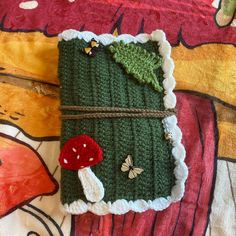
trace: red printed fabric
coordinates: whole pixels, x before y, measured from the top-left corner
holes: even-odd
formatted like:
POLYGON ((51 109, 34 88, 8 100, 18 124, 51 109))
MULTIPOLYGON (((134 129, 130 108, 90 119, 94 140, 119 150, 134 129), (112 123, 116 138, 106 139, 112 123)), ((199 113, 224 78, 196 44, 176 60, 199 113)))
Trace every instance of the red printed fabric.
POLYGON ((0 20, 2 29, 9 31, 41 31, 50 36, 54 36, 66 29, 89 30, 98 34, 112 32, 117 25, 119 25, 119 31, 123 33, 127 33, 135 35, 141 32, 149 33, 158 28, 165 31, 168 39, 172 45, 177 45, 180 41, 188 47, 194 47, 203 44, 217 42, 235 44, 236 40, 236 28, 230 27, 223 29, 218 28, 214 21, 215 10, 212 6, 212 1, 206 0, 195 0, 191 1, 185 0, 176 1, 172 0, 141 0, 137 1, 131 0, 91 0, 81 1, 77 0, 73 1, 61 0, 37 0, 38 6, 34 9, 27 11, 18 7, 22 0, 1 0, 0 7, 0 20))
POLYGON ((178 105, 177 103, 178 113, 179 125, 183 133, 183 143, 186 149, 186 161, 189 171, 188 179, 186 185, 185 195, 181 201, 171 205, 169 208, 159 212, 149 211, 142 213, 127 212, 129 213, 120 216, 115 215, 97 216, 89 213, 79 216, 74 216, 75 235, 92 235, 96 236, 113 235, 137 236, 150 235, 181 236, 184 235, 196 235, 194 236, 204 235, 208 221, 212 199, 212 193, 214 186, 215 177, 214 173, 216 165, 216 159, 215 159, 217 143, 215 139, 217 135, 215 127, 215 114, 213 104, 208 100, 195 96, 182 93, 177 93, 178 105))
POLYGON ((0 201, 0 217, 8 214, 27 202, 41 195, 51 195, 55 193, 58 189, 58 185, 55 179, 51 177, 51 176, 47 168, 44 164, 40 156, 30 146, 25 143, 18 140, 10 136, 0 133, 0 201))
MULTIPOLYGON (((113 215, 99 216, 89 213, 76 216, 65 216, 59 209, 59 194, 55 198, 55 193, 58 189, 59 173, 60 168, 58 162, 55 169, 49 169, 44 162, 49 163, 54 162, 48 157, 44 159, 25 143, 9 136, 0 134, 2 143, 7 141, 12 148, 7 154, 7 159, 0 158, 0 189, 0 195, 5 203, 0 205, 0 213, 3 222, 8 217, 16 217, 8 220, 12 225, 12 219, 17 219, 21 231, 27 230, 23 235, 36 235, 34 228, 42 230, 38 235, 69 235, 77 236, 81 235, 106 236, 114 235, 135 236, 144 236, 148 235, 161 236, 201 236, 205 234, 207 228, 212 205, 216 174, 216 160, 218 148, 218 132, 215 108, 219 103, 235 111, 235 106, 227 103, 215 95, 210 96, 213 90, 209 85, 209 93, 193 92, 195 88, 191 88, 186 92, 176 92, 177 98, 178 123, 183 135, 182 141, 186 150, 186 162, 189 172, 184 196, 181 201, 170 205, 167 209, 157 212, 149 210, 143 213, 128 212, 124 215, 113 215), (41 202, 42 195, 50 195, 54 197, 48 205, 43 203, 50 198, 44 197, 41 202), (41 215, 42 220, 38 221, 34 214, 41 215), (7 197, 13 193, 8 191, 13 191, 15 198, 7 197), (36 220, 36 224, 30 224, 32 219, 36 220), (35 208, 33 199, 38 200, 35 208), (29 174, 30 178, 25 177, 25 173, 29 174), (22 178, 16 178, 16 174, 22 178), (57 177, 53 177, 56 172, 57 177), (28 218, 24 218, 27 213, 28 218), (24 225, 28 222, 28 227, 24 225)), ((166 34, 168 40, 174 48, 180 44, 178 53, 185 50, 192 52, 200 48, 207 47, 203 50, 208 51, 207 46, 223 44, 229 44, 222 52, 222 58, 228 59, 231 64, 231 59, 226 57, 229 45, 236 45, 236 27, 218 28, 214 20, 215 9, 212 5, 213 0, 121 0, 38 0, 36 9, 24 10, 19 5, 27 0, 0 0, 0 30, 8 32, 28 32, 42 32, 48 38, 55 37, 64 30, 72 28, 83 31, 91 31, 97 34, 105 33, 124 34, 150 33, 156 29, 162 29, 166 34)), ((218 66, 221 62, 221 55, 216 55, 216 59, 205 56, 198 61, 206 62, 210 60, 218 66)), ((190 66, 200 66, 187 62, 192 62, 188 57, 189 53, 178 59, 190 66)), ((219 83, 221 72, 214 74, 216 79, 212 83, 219 83)), ((1 231, 2 226, 0 221, 0 232, 8 232, 8 225, 1 231)), ((0 63, 0 71, 4 77, 4 66, 0 63)), ((37 147, 37 152, 40 152, 40 145, 44 146, 45 139, 37 147)), ((233 84, 233 70, 228 81, 233 84)), ((221 188, 218 195, 224 195, 221 188)), ((235 117, 227 116, 234 122, 235 117)), ((191 76, 186 79, 186 83, 191 80, 191 76)), ((199 83, 204 82, 199 77, 199 83)), ((16 236, 10 230, 10 235, 16 236)), ((213 222, 215 228, 219 226, 213 222)), ((48 125, 45 119, 45 128, 48 125)), ((27 78, 23 73, 22 78, 27 78)), ((221 113, 222 119, 226 118, 221 113)), ((209 71, 203 71, 206 75, 209 71)), ((14 58, 10 59, 14 62, 14 58)))

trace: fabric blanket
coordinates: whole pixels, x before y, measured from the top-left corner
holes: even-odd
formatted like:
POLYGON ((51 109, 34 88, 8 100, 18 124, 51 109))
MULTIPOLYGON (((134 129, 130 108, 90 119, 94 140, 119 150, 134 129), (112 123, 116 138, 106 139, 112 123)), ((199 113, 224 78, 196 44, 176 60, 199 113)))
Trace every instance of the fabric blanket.
POLYGON ((229 26, 220 29, 213 18, 220 1, 202 0, 83 0, 37 0, 32 1, 18 0, 1 0, 0 5, 0 207, 0 236, 20 236, 33 235, 48 236, 91 235, 166 235, 180 236, 185 235, 229 236, 236 234, 236 90, 236 34, 235 21, 229 26), (172 47, 172 54, 175 64, 174 76, 177 82, 176 92, 179 125, 183 134, 183 143, 186 149, 186 162, 189 171, 184 198, 165 210, 156 212, 151 210, 141 213, 129 212, 123 215, 111 215, 99 216, 89 213, 75 216, 64 213, 60 205, 60 168, 58 162, 60 147, 60 133, 61 125, 59 105, 59 82, 57 74, 58 56, 58 40, 57 35, 65 29, 89 30, 97 34, 110 33, 116 36, 125 33, 134 35, 144 32, 149 33, 156 29, 163 29, 172 47))

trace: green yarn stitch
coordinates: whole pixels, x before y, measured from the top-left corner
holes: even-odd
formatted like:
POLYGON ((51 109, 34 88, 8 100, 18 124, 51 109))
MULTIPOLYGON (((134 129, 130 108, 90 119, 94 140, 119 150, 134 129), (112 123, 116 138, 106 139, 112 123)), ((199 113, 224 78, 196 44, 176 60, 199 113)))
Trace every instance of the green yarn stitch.
MULTIPOLYGON (((118 199, 135 200, 140 199, 149 200, 153 200, 159 197, 166 197, 170 195, 172 187, 175 183, 174 170, 174 159, 172 155, 172 145, 164 139, 164 133, 162 119, 143 118, 129 119, 121 119, 66 120, 63 120, 61 131, 61 148, 67 140, 75 135, 86 134, 93 138, 104 149, 104 160, 98 165, 91 168, 97 177, 102 181, 105 191, 104 202, 113 202, 118 199), (122 164, 128 154, 132 155, 135 166, 143 168, 144 172, 136 178, 131 180, 127 177, 128 173, 125 173, 120 170, 122 164)), ((89 57, 82 52, 82 48, 86 47, 87 43, 83 40, 75 39, 68 41, 61 41, 59 44, 59 77, 61 85, 61 104, 68 105, 93 106, 128 107, 144 108, 164 110, 163 93, 158 93, 148 85, 137 83, 134 79, 130 79, 128 74, 113 59, 108 46, 101 46, 101 49, 95 57, 89 57)), ((77 171, 66 170, 61 168, 61 200, 63 204, 68 204, 79 199, 87 201, 84 195, 82 186, 78 178, 77 171)), ((155 52, 158 54, 158 49, 156 43, 148 42, 144 44, 136 44, 140 47, 150 53, 155 52)), ((163 72, 161 67, 153 71, 161 84, 163 80, 163 72)), ((73 111, 61 111, 65 114, 77 114, 73 111)))
POLYGON ((122 64, 122 65, 125 69, 127 73, 133 75, 139 82, 143 83, 147 83, 151 84, 154 88, 156 90, 160 93, 163 89, 160 85, 157 78, 155 72, 154 74, 154 70, 159 68, 161 65, 163 61, 161 57, 157 56, 154 52, 151 53, 137 45, 133 44, 126 44, 122 41, 120 42, 116 42, 108 48, 113 53, 113 57, 116 62, 122 64))

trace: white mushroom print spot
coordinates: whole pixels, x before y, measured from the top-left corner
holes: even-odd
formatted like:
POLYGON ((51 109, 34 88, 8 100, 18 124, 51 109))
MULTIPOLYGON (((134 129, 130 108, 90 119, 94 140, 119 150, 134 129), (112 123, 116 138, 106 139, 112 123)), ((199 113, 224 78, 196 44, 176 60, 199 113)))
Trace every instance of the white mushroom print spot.
POLYGON ((70 170, 77 171, 79 179, 81 183, 85 197, 91 202, 97 202, 101 200, 104 196, 104 190, 102 182, 98 178, 93 172, 90 167, 94 166, 100 163, 103 159, 103 151, 99 145, 90 137, 86 135, 81 135, 70 138, 65 144, 60 153, 59 161, 61 165, 64 169, 70 170))
POLYGON ((221 0, 215 0, 212 2, 212 6, 216 8, 218 8, 220 1, 221 0))
POLYGON ((31 10, 37 8, 38 6, 38 2, 34 0, 32 1, 26 1, 22 2, 19 4, 19 8, 27 10, 31 10))

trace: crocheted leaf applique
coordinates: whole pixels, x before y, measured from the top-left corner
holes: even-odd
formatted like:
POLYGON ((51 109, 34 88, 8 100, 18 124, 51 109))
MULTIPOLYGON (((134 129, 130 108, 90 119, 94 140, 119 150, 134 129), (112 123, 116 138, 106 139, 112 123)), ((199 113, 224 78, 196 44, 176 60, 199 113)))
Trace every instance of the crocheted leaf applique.
POLYGON ((128 176, 130 179, 134 179, 135 178, 144 171, 142 168, 134 167, 133 162, 132 156, 130 155, 128 155, 121 167, 121 171, 126 172, 128 171, 129 172, 128 176))
POLYGON ((102 182, 95 175, 89 167, 99 164, 103 159, 103 151, 101 147, 90 137, 86 135, 80 135, 71 138, 66 142, 60 154, 59 161, 61 166, 65 169, 74 170, 78 170, 78 176, 82 184, 84 193, 87 199, 92 202, 97 202, 101 200, 104 196, 104 190, 102 182))
POLYGON ((161 66, 163 61, 162 58, 157 55, 153 52, 153 53, 148 52, 147 50, 141 47, 134 44, 126 44, 122 41, 118 42, 115 42, 108 48, 113 55, 114 60, 122 65, 128 74, 130 74, 141 83, 147 83, 152 85, 156 91, 160 92, 164 89, 160 85, 157 77, 154 71, 161 66))

